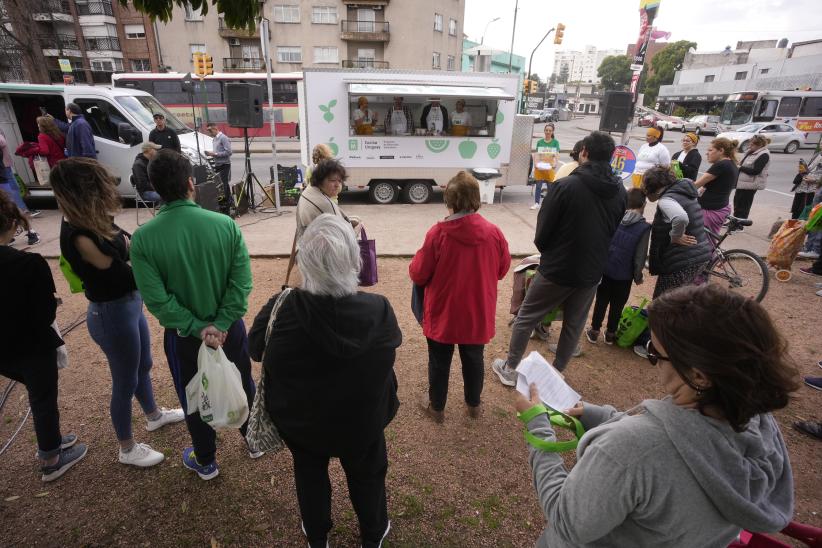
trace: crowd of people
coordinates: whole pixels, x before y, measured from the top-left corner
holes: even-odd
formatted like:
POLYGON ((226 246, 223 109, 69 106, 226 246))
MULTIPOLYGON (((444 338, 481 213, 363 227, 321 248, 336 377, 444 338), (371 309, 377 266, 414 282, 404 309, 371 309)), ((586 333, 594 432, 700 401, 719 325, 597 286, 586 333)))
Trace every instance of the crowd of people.
MULTIPOLYGON (((577 447, 577 464, 568 472, 559 454, 529 447, 534 485, 547 522, 538 546, 631 545, 728 545, 742 528, 778 532, 793 516, 793 479, 787 451, 772 412, 786 407, 799 378, 784 341, 763 306, 712 284, 697 285, 713 251, 704 228, 718 231, 730 212, 733 189, 750 190, 733 199, 735 212, 747 217, 755 193, 767 180, 767 143, 754 142, 739 163, 734 142, 717 137, 707 149, 708 171, 699 177, 698 135, 685 134, 682 149, 672 157, 661 143, 663 130, 651 128, 639 156, 644 163, 641 187, 627 190, 609 164, 616 145, 608 133, 592 132, 573 147, 574 164, 564 173, 538 162, 534 170, 548 172, 546 194, 535 192, 539 210, 534 242, 540 253, 539 264, 512 324, 507 354, 490 366, 503 385, 513 387, 530 337, 548 314, 560 308, 563 320, 552 366, 563 373, 577 354, 581 336, 595 344, 615 342, 618 319, 634 285, 643 284, 645 262, 657 280, 648 310, 649 329, 634 350, 659 369, 662 399, 647 399, 625 413, 583 401, 565 412, 580 419, 587 431, 577 447), (658 203, 653 221, 645 221, 646 200, 658 203)), ((53 165, 48 177, 63 215, 59 250, 84 287, 89 335, 105 355, 111 374, 110 414, 120 463, 141 467, 160 465, 165 455, 134 439, 131 401, 140 403, 148 432, 184 420, 192 442, 182 450, 182 464, 205 481, 219 475, 216 432, 196 411, 187 415, 186 386, 196 373, 200 346, 219 347, 238 369, 249 408, 257 393, 250 360, 261 361, 265 377, 264 406, 291 454, 302 528, 310 546, 325 546, 332 527, 329 460, 340 459, 364 546, 380 546, 390 529, 385 481, 389 460, 384 431, 399 409, 395 354, 403 339, 391 302, 379 294, 358 291, 362 258, 356 236, 363 222, 342 212, 337 198, 347 177, 346 168, 321 148, 314 151, 314 167, 297 206, 293 258, 300 272, 300 285, 271 295, 247 333, 244 319, 252 286, 250 261, 241 230, 231 218, 196 206, 192 164, 179 151, 161 121, 135 162, 134 177, 142 192, 154 192, 164 205, 153 219, 130 234, 112 222, 121 205, 113 176, 84 150, 83 116, 69 105, 66 152, 75 151, 53 165), (155 402, 150 374, 153 362, 143 304, 163 328, 163 348, 180 406, 167 410, 155 402)), ((423 416, 438 424, 445 422, 450 368, 456 346, 461 360, 466 414, 481 417, 486 345, 495 337, 497 290, 512 261, 503 231, 480 215, 480 184, 467 172, 458 172, 445 186, 446 217, 431 228, 408 266, 428 351, 428 394, 418 403, 423 416)), ((6 316, 1 327, 9 359, 0 364, 0 373, 26 385, 32 410, 43 482, 57 479, 86 455, 87 446, 61 431, 57 401, 57 349, 64 342, 54 328, 57 303, 51 270, 41 256, 8 246, 17 229, 29 228, 29 218, 12 197, 0 192, 0 256, 2 299, 33 317, 25 326, 6 316)), ((515 395, 515 407, 530 436, 545 441, 557 440, 546 409, 532 385, 529 396, 515 395)), ((560 147, 549 124, 541 148, 555 159, 560 147)), ((249 445, 249 459, 264 456, 249 445)), ((238 430, 245 440, 247 422, 238 430)))

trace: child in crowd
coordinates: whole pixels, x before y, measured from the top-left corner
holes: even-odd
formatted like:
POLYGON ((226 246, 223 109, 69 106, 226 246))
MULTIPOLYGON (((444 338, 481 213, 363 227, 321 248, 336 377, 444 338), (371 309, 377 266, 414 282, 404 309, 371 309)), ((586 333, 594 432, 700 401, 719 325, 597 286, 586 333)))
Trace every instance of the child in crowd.
POLYGON ((602 279, 597 289, 591 327, 586 333, 587 340, 593 344, 597 342, 606 310, 609 309, 604 340, 605 344, 613 344, 616 338, 615 334, 622 311, 630 295, 632 282, 638 285, 643 283, 643 270, 648 254, 651 225, 643 218, 646 199, 641 189, 633 188, 627 191, 627 210, 609 246, 608 258, 602 279))

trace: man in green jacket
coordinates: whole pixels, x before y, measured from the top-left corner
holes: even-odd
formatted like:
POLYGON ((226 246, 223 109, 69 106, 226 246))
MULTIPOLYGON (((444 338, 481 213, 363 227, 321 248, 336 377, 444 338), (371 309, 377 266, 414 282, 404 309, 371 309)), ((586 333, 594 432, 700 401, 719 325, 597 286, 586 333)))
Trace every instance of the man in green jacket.
MULTIPOLYGON (((164 348, 180 403, 186 408, 186 386, 196 373, 199 348, 203 342, 212 347, 222 346, 226 355, 239 369, 250 408, 255 394, 245 325, 242 318, 247 309, 247 299, 252 287, 249 255, 239 228, 231 218, 201 208, 192 201, 195 193, 190 162, 174 150, 160 150, 149 165, 149 179, 165 203, 156 217, 135 232, 131 245, 131 259, 136 282, 148 309, 165 329, 164 348)), ((220 473, 216 461, 216 436, 211 426, 201 420, 199 412, 185 416, 193 447, 183 450, 183 464, 207 481, 220 473)), ((263 453, 248 453, 254 459, 263 453)), ((245 423, 239 430, 245 436, 245 423)))

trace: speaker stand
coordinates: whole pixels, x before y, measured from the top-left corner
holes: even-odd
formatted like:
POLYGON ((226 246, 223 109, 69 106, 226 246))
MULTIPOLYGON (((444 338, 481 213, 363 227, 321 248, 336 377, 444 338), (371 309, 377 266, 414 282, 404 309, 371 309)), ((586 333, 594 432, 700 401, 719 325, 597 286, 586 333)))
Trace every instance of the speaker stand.
POLYGON ((248 201, 248 210, 252 212, 256 213, 258 208, 276 216, 281 216, 284 212, 276 208, 272 211, 268 208, 260 208, 255 200, 254 185, 255 183, 272 204, 276 203, 274 199, 262 184, 254 173, 251 166, 251 159, 250 146, 248 134, 248 128, 244 126, 243 130, 244 144, 245 164, 243 178, 243 183, 239 193, 235 201, 235 217, 239 217, 239 205, 242 201, 243 197, 246 196, 248 201))

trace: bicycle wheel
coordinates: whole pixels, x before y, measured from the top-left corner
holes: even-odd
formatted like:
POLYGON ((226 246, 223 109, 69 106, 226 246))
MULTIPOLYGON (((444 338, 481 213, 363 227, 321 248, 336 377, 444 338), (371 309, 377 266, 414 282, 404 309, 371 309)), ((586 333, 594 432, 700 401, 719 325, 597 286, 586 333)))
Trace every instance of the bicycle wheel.
POLYGON ((767 293, 769 286, 769 276, 767 264, 757 255, 749 251, 741 249, 735 249, 724 251, 717 250, 717 255, 711 262, 706 270, 708 283, 716 283, 756 301, 761 301, 767 293))

